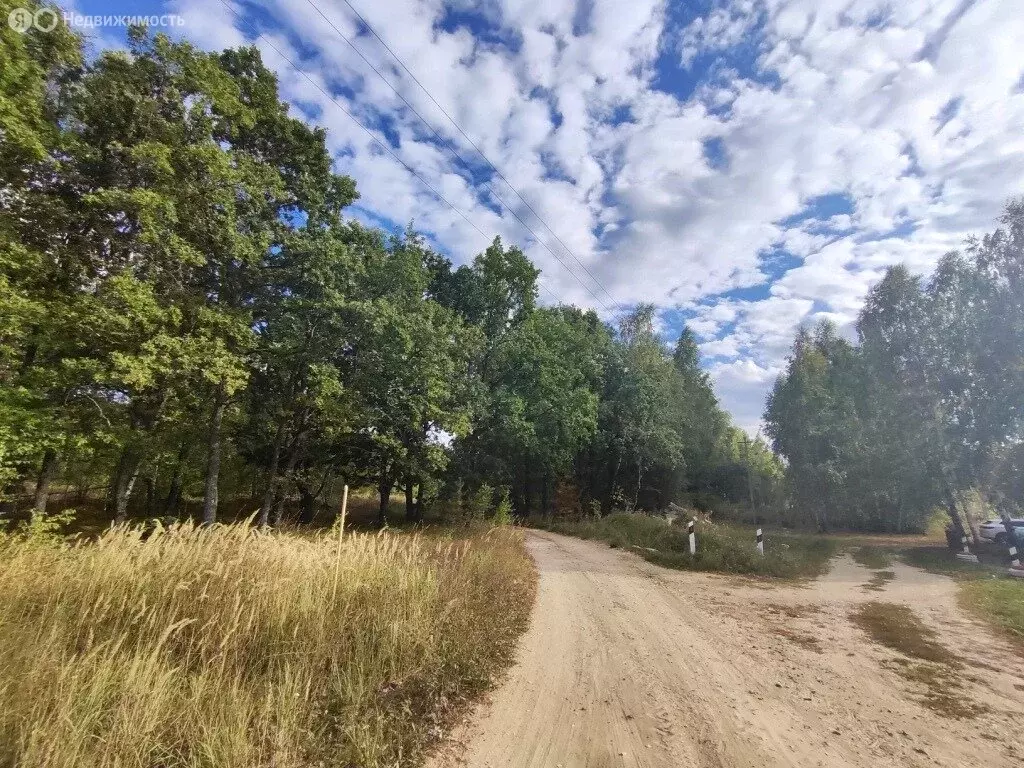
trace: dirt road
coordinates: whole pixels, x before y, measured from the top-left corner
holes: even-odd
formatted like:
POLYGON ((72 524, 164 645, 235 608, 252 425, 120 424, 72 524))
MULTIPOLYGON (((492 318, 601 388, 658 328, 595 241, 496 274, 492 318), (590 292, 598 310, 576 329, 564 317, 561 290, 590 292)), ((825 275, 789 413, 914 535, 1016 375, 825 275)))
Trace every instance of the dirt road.
POLYGON ((1003 641, 957 610, 953 581, 902 565, 894 565, 895 579, 877 591, 864 590, 873 573, 843 555, 828 576, 804 586, 768 584, 734 577, 665 570, 606 545, 531 531, 528 543, 540 573, 540 589, 531 627, 521 644, 517 663, 496 693, 448 740, 433 761, 434 768, 563 768, 619 766, 753 768, 757 766, 986 766, 1019 766, 1024 732, 1024 661, 1003 641), (847 616, 856 603, 871 600, 907 603, 965 663, 956 697, 988 708, 972 719, 950 719, 922 705, 927 688, 900 675, 896 653, 871 641, 847 616))

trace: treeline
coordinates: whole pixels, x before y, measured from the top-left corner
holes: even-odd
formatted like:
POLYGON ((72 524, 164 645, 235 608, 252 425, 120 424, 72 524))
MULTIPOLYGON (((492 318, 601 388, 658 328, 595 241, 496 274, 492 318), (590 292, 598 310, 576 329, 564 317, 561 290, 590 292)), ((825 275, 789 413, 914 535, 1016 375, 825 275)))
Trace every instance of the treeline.
POLYGON ((769 398, 764 420, 775 447, 787 460, 787 486, 794 515, 823 529, 846 527, 895 531, 920 530, 936 507, 947 510, 956 527, 963 525, 965 499, 977 493, 998 513, 1020 513, 1024 497, 1024 200, 1010 202, 996 231, 943 258, 929 281, 911 274, 902 266, 893 267, 869 294, 857 322, 857 345, 840 338, 828 322, 798 333, 788 365, 769 398))
MULTIPOLYGON (((372 485, 379 493, 382 522, 392 492, 405 490, 407 516, 415 521, 438 496, 499 501, 503 488, 518 513, 608 510, 619 505, 659 510, 675 499, 764 505, 779 489, 780 467, 765 444, 744 440, 719 407, 688 330, 668 352, 654 332, 651 307, 639 307, 614 329, 577 307, 537 307, 537 271, 521 251, 497 240, 469 264, 456 268, 411 229, 400 236, 365 227, 341 213, 358 196, 352 179, 334 174, 324 132, 289 116, 273 76, 252 47, 210 53, 135 29, 127 51, 107 51, 87 62, 78 39, 63 28, 20 34, 5 26, 0 32, 0 482, 9 501, 29 492, 28 506, 43 514, 54 488, 101 489, 108 517, 179 514, 186 498, 202 499, 201 519, 215 521, 221 497, 246 498, 262 523, 275 523, 292 508, 307 522, 338 482, 372 485)), ((11 0, 0 0, 0 17, 14 8, 11 0)))

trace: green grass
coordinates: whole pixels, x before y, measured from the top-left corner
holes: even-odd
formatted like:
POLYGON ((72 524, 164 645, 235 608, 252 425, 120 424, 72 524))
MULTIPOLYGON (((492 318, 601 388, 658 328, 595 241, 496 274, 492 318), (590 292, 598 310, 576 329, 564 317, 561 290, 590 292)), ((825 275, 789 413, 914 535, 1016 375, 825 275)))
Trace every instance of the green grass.
POLYGON ((1018 643, 1024 644, 1024 580, 1006 577, 997 579, 985 579, 973 580, 961 585, 961 604, 970 611, 990 621, 1017 639, 1018 643))
POLYGON ((854 560, 861 565, 873 570, 882 570, 890 567, 892 563, 893 551, 875 546, 861 546, 851 550, 850 553, 854 560))
POLYGON ((527 625, 536 577, 519 532, 505 529, 482 533, 350 534, 340 543, 335 532, 306 535, 261 531, 241 524, 197 529, 187 525, 144 535, 142 528, 111 528, 95 540, 68 545, 49 537, 0 536, 0 765, 4 768, 225 768, 386 767, 417 764, 425 748, 511 660, 516 639, 527 625))
POLYGON ((956 579, 959 583, 959 602, 964 609, 1004 632, 1024 649, 1024 581, 1006 575, 1006 567, 989 562, 975 564, 959 560, 944 546, 905 549, 900 555, 908 564, 956 579))
POLYGON ((549 530, 582 538, 606 541, 612 547, 631 548, 646 559, 657 564, 672 568, 788 578, 812 577, 826 572, 829 561, 836 551, 836 543, 824 537, 783 533, 765 535, 765 555, 758 554, 755 547, 755 528, 721 524, 697 523, 697 555, 689 555, 688 538, 685 524, 671 524, 660 518, 634 513, 617 513, 601 519, 584 521, 556 521, 542 526, 549 530))
POLYGON ((1005 575, 1005 568, 988 561, 979 563, 971 563, 957 559, 954 552, 943 546, 930 546, 928 547, 913 547, 904 549, 899 553, 902 560, 908 564, 931 572, 953 577, 969 579, 1005 575))

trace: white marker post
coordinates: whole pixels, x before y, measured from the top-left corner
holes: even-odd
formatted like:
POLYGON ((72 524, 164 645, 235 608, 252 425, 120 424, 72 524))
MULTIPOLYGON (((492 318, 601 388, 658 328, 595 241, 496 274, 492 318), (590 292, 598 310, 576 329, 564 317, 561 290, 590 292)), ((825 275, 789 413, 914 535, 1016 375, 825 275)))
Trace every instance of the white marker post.
POLYGON ((976 555, 972 554, 970 551, 968 543, 968 539, 966 532, 962 531, 962 552, 956 555, 957 559, 969 562, 978 563, 979 561, 976 555))
POLYGON ((691 556, 696 554, 695 522, 692 518, 688 524, 689 549, 691 556))
POLYGON ((756 544, 757 550, 760 555, 764 554, 763 532, 761 528, 758 528, 756 532, 756 544))

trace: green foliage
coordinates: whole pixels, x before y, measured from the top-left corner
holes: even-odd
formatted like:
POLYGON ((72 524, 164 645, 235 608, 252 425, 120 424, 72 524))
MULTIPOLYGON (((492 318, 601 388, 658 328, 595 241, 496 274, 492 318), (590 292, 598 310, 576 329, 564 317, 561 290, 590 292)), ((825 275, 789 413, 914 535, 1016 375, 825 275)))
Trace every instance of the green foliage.
POLYGON ((1024 291, 1018 278, 1024 273, 1024 203, 1011 200, 1002 219, 1003 227, 982 239, 969 241, 965 253, 947 253, 927 283, 897 265, 870 291, 858 321, 859 347, 844 341, 826 324, 798 334, 789 363, 770 397, 764 419, 776 450, 788 460, 787 479, 795 512, 824 529, 837 526, 901 531, 925 529, 935 507, 943 506, 957 526, 965 524, 966 500, 976 488, 1001 511, 1013 513, 1024 500, 1019 471, 1024 432, 1024 411, 1019 394, 1024 384, 1024 291))
POLYGON ((44 544, 59 544, 64 540, 68 528, 72 526, 76 518, 76 511, 72 509, 65 509, 57 513, 47 514, 33 514, 28 520, 15 524, 11 530, 12 535, 29 543, 44 544))
POLYGON ((502 489, 501 497, 497 505, 491 518, 492 525, 497 526, 507 526, 513 524, 513 509, 508 490, 502 489))
POLYGON ((473 493, 469 500, 468 509, 468 515, 473 520, 483 520, 489 517, 491 514, 493 503, 494 491, 493 487, 488 484, 484 483, 473 493))
POLYGON ((352 179, 334 174, 324 132, 291 117, 273 76, 254 47, 212 52, 138 28, 131 31, 126 50, 107 50, 85 60, 79 41, 61 25, 53 35, 0 29, 0 171, 6 187, 0 200, 0 488, 17 505, 45 509, 50 487, 75 483, 86 497, 104 495, 106 518, 174 515, 201 498, 203 521, 216 521, 223 494, 241 514, 275 525, 296 505, 300 523, 317 520, 340 481, 375 486, 380 498, 378 523, 386 524, 392 492, 405 490, 407 520, 420 521, 437 487, 480 489, 468 500, 455 493, 455 517, 490 517, 494 500, 481 501, 486 487, 509 488, 500 516, 622 506, 654 510, 696 494, 755 511, 774 502, 775 470, 770 452, 741 443, 700 368, 696 338, 684 328, 671 355, 654 331, 654 307, 639 306, 612 329, 594 313, 567 306, 537 307, 538 271, 520 249, 496 238, 484 251, 457 268, 411 228, 396 237, 345 219, 343 209, 358 197, 352 179))

